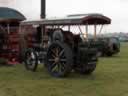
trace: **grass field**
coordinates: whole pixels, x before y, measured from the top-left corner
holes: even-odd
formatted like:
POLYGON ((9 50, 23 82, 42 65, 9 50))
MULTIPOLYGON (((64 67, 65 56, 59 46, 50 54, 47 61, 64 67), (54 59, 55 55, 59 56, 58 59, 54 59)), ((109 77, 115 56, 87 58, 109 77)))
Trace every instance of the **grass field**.
POLYGON ((43 67, 43 64, 42 66, 40 65, 37 71, 38 72, 33 73, 33 72, 26 71, 23 65, 18 65, 11 67, 0 67, 0 96, 128 96, 128 43, 124 43, 126 44, 122 44, 121 51, 119 54, 113 57, 109 58, 100 58, 99 63, 95 71, 92 75, 87 76, 74 73, 72 73, 66 78, 61 79, 57 78, 51 77, 43 67))

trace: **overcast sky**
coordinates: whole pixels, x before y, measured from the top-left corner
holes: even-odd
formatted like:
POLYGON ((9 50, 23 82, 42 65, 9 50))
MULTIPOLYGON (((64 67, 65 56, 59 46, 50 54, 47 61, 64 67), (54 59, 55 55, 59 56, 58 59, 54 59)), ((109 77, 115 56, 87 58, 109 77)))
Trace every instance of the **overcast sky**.
MULTIPOLYGON (((46 12, 47 17, 60 17, 64 16, 68 14, 86 13, 101 13, 105 15, 106 16, 110 17, 112 20, 112 24, 106 28, 106 31, 113 32, 128 32, 128 0, 46 0, 47 5, 46 12)), ((0 6, 9 7, 14 8, 21 12, 29 19, 39 19, 40 17, 40 0, 0 0, 0 6)))

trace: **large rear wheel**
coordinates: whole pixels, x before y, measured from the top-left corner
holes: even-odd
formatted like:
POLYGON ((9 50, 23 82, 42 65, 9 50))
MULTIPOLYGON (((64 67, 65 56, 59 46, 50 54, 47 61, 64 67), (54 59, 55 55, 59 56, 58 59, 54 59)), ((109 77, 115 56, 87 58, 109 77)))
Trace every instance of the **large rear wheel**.
POLYGON ((75 71, 81 74, 85 74, 88 75, 92 73, 96 68, 96 62, 94 62, 90 63, 92 62, 85 64, 80 64, 80 66, 75 68, 75 71))
POLYGON ((78 60, 76 59, 77 60, 77 64, 75 64, 74 70, 79 73, 84 74, 90 74, 96 69, 97 61, 98 61, 97 50, 93 49, 80 48, 78 56, 77 55, 78 60))
POLYGON ((50 45, 47 52, 46 63, 46 67, 51 75, 57 77, 63 77, 67 76, 72 69, 73 58, 72 51, 68 45, 64 43, 62 43, 58 41, 59 42, 55 42, 50 45))

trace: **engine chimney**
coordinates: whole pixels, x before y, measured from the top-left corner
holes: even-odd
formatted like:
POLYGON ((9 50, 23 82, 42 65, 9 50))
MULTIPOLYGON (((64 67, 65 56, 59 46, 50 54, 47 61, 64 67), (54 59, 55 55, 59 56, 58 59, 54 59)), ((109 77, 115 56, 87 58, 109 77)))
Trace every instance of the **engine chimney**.
POLYGON ((44 19, 46 15, 45 12, 46 14, 46 0, 41 0, 41 19, 44 19))

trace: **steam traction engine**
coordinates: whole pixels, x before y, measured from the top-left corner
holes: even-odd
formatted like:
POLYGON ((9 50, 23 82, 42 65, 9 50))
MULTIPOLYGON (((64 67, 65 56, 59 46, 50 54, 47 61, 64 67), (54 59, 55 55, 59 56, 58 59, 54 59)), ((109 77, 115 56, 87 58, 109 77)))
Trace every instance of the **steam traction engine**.
POLYGON ((44 19, 36 21, 26 21, 22 22, 20 27, 21 55, 24 61, 26 69, 33 71, 35 71, 37 67, 38 63, 44 63, 44 64, 48 71, 52 76, 58 77, 62 77, 66 76, 73 70, 80 73, 84 74, 88 74, 92 73, 95 69, 97 64, 98 59, 97 54, 97 48, 93 47, 94 46, 93 44, 88 42, 88 26, 90 25, 94 25, 94 40, 96 40, 96 27, 97 25, 110 24, 111 20, 107 17, 103 15, 99 14, 83 14, 79 15, 71 15, 64 18, 62 18, 56 19, 58 18, 50 19, 44 19))

